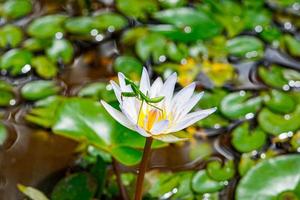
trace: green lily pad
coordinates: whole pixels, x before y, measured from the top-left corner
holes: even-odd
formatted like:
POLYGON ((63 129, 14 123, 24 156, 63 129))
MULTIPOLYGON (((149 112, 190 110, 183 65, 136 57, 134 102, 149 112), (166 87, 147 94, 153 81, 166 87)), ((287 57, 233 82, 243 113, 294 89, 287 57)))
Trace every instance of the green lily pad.
POLYGON ((128 25, 128 21, 122 16, 116 13, 109 12, 105 12, 93 17, 93 23, 94 27, 102 31, 106 31, 107 30, 111 32, 120 30, 126 26, 128 25))
POLYGON ((32 11, 32 4, 30 0, 7 0, 3 5, 1 10, 3 15, 4 16, 8 18, 14 19, 22 17, 28 14, 32 11))
POLYGON ((60 181, 58 183, 54 188, 52 193, 51 196, 51 200, 91 200, 95 194, 97 187, 96 180, 88 174, 86 173, 78 173, 68 176, 60 181))
MULTIPOLYGON (((126 165, 133 165, 138 163, 141 158, 142 152, 138 153, 134 148, 143 148, 146 139, 137 133, 126 128, 115 121, 98 102, 89 99, 73 98, 65 100, 59 108, 56 114, 56 120, 52 128, 54 133, 91 145, 110 153, 119 161, 126 165), (126 159, 124 159, 124 155, 126 155, 126 159), (128 156, 132 156, 129 160, 128 156), (133 148, 130 151, 129 148, 133 148)), ((158 143, 154 142, 153 146, 162 146, 162 143, 158 143)))
POLYGON ((164 8, 174 8, 181 7, 187 4, 187 0, 162 0, 164 1, 159 1, 160 5, 164 8))
POLYGON ((299 191, 296 191, 297 185, 299 185, 300 179, 299 169, 300 167, 300 155, 287 155, 274 158, 268 159, 259 163, 255 167, 251 168, 245 176, 240 181, 235 194, 237 200, 264 200, 285 199, 289 198, 278 198, 285 192, 290 191, 293 195, 297 197, 291 199, 295 199, 299 198, 299 191))
POLYGON ((300 81, 300 72, 296 71, 297 70, 287 69, 283 69, 283 77, 288 80, 296 81, 300 81))
POLYGON ((80 90, 78 93, 78 96, 81 97, 87 97, 99 100, 101 100, 101 99, 108 102, 116 101, 116 98, 114 93, 112 89, 108 90, 108 85, 107 83, 99 82, 94 82, 96 83, 92 83, 88 84, 81 89, 80 90))
POLYGON ((52 78, 56 76, 58 72, 57 66, 50 60, 45 56, 37 56, 32 59, 32 65, 38 75, 43 78, 47 79, 52 78))
POLYGON ((13 100, 14 98, 13 87, 11 85, 4 81, 0 80, 0 106, 9 106, 12 99, 13 100))
POLYGON ((247 114, 251 113, 253 114, 257 112, 261 106, 262 102, 262 98, 260 97, 252 97, 252 94, 249 92, 242 91, 238 92, 232 93, 223 98, 220 107, 220 111, 227 117, 231 119, 234 119, 245 118, 247 114))
POLYGON ((234 176, 235 172, 234 164, 233 160, 228 160, 230 161, 225 162, 223 166, 222 165, 219 161, 212 161, 207 164, 207 166, 206 171, 210 178, 217 181, 225 181, 230 179, 234 176))
POLYGON ((141 75, 143 66, 141 62, 134 57, 128 56, 120 56, 115 60, 114 65, 114 70, 117 72, 122 72, 125 76, 130 78, 134 80, 136 80, 140 78, 140 73, 141 75))
POLYGON ((251 157, 251 153, 243 153, 240 160, 238 167, 239 174, 242 176, 244 176, 250 169, 256 165, 257 161, 256 161, 251 157))
POLYGON ((284 35, 283 37, 284 43, 285 41, 285 46, 290 55, 297 57, 300 57, 300 40, 298 40, 290 35, 284 35))
POLYGON ((292 97, 288 94, 277 90, 271 90, 270 95, 266 96, 265 95, 264 102, 269 109, 275 112, 284 113, 288 113, 292 112, 295 108, 296 107, 296 103, 292 97))
POLYGON ((290 142, 291 145, 293 150, 297 150, 300 149, 300 132, 296 132, 298 133, 294 134, 290 142))
POLYGON ((43 39, 48 38, 52 38, 54 37, 56 33, 61 32, 59 33, 64 33, 64 31, 63 24, 67 17, 68 16, 58 14, 56 15, 50 15, 41 17, 34 20, 28 27, 27 31, 30 36, 43 39))
POLYGON ((259 113, 258 117, 258 121, 261 128, 265 131, 273 135, 279 135, 279 134, 287 132, 292 131, 292 132, 297 130, 300 128, 300 124, 298 123, 294 123, 299 120, 300 120, 300 106, 297 106, 294 112, 288 114, 282 115, 271 112, 269 109, 265 108, 259 113))
POLYGON ((249 152, 254 150, 259 149, 266 143, 266 137, 267 139, 265 132, 260 128, 259 127, 254 129, 252 127, 250 130, 250 126, 248 122, 243 123, 233 130, 232 135, 231 143, 234 147, 236 149, 240 152, 249 152))
POLYGON ((0 33, 0 47, 5 48, 14 48, 18 46, 22 40, 23 38, 23 34, 22 30, 19 27, 12 25, 9 24, 2 27, 1 26, 0 33))
POLYGON ((8 134, 5 126, 0 121, 0 147, 4 144, 7 138, 8 134))
POLYGON ((182 7, 184 8, 177 8, 165 10, 158 12, 154 13, 154 18, 169 25, 163 25, 155 26, 151 27, 151 30, 163 34, 173 40, 185 42, 189 42, 196 41, 202 39, 208 39, 219 34, 223 28, 217 22, 203 11, 198 11, 192 8, 182 7))
POLYGON ((116 0, 116 6, 118 10, 127 16, 133 17, 134 18, 138 18, 143 20, 147 18, 147 15, 152 13, 158 10, 158 6, 157 1, 153 0, 144 1, 136 0, 116 0))
POLYGON ((41 51, 46 47, 51 45, 51 40, 43 39, 34 38, 30 38, 26 40, 25 40, 23 44, 23 47, 28 50, 33 52, 40 51, 41 51))
POLYGON ((188 57, 189 51, 187 46, 183 43, 176 44, 173 42, 168 42, 166 49, 167 52, 166 52, 168 59, 169 57, 172 61, 179 62, 183 59, 188 57))
POLYGON ((205 170, 199 170, 194 176, 192 180, 192 187, 195 192, 203 194, 206 193, 211 193, 216 192, 224 188, 224 183, 222 182, 216 181, 210 178, 205 170))
POLYGON ((273 65, 268 68, 261 66, 258 69, 258 73, 263 82, 270 86, 282 89, 284 87, 282 86, 288 85, 288 81, 284 78, 283 72, 283 68, 279 66, 275 65, 273 65))
POLYGON ((36 81, 32 81, 25 84, 21 89, 21 91, 22 97, 28 100, 33 100, 31 101, 37 100, 53 95, 57 94, 58 91, 59 93, 60 88, 54 81, 38 80, 36 81))
POLYGON ((239 36, 237 37, 227 41, 226 47, 228 51, 229 54, 234 56, 243 58, 252 59, 259 58, 263 56, 264 52, 264 43, 257 38, 252 36, 239 36))
POLYGON ((203 119, 197 122, 197 125, 204 128, 218 128, 225 127, 229 125, 229 121, 225 118, 219 114, 218 113, 214 113, 203 119))
POLYGON ((26 186, 19 184, 17 186, 20 191, 28 197, 33 200, 49 200, 46 196, 46 195, 42 193, 42 192, 35 188, 26 186))
POLYGON ((72 45, 68 40, 62 39, 60 40, 54 40, 52 44, 46 51, 47 56, 54 62, 58 62, 61 61, 66 64, 72 61, 74 54, 74 49, 72 45))
POLYGON ((228 93, 228 92, 224 90, 219 88, 215 88, 214 90, 210 91, 205 91, 203 96, 199 102, 198 105, 201 109, 207 109, 213 107, 219 107, 222 100, 228 93))
POLYGON ((80 17, 76 17, 67 19, 65 22, 65 27, 67 31, 74 34, 85 35, 90 34, 91 30, 94 28, 93 23, 93 18, 91 17, 86 16, 82 16, 80 17))
POLYGON ((145 61, 150 58, 153 57, 151 58, 155 61, 153 62, 159 63, 160 61, 160 56, 165 56, 165 51, 166 51, 165 47, 167 42, 165 38, 161 35, 159 34, 151 33, 139 39, 138 40, 135 47, 136 52, 141 59, 141 60, 145 61))
POLYGON ((0 69, 4 69, 9 71, 11 75, 18 75, 22 73, 26 73, 26 72, 30 71, 30 67, 32 56, 31 52, 27 51, 28 50, 17 49, 13 49, 5 53, 0 61, 0 69), (27 69, 27 66, 29 66, 29 69, 27 69))
POLYGON ((260 10, 254 9, 248 9, 244 11, 245 28, 248 29, 252 30, 259 26, 263 29, 271 24, 272 20, 272 14, 269 10, 265 9, 258 9, 260 10))

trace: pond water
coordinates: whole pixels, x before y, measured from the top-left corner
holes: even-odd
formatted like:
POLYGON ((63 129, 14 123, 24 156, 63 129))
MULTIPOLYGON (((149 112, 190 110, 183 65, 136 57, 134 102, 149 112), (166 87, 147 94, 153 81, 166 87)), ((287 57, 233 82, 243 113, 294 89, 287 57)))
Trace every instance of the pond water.
MULTIPOLYGON (((243 199, 245 192, 241 182, 247 171, 264 162, 268 158, 296 156, 295 160, 299 161, 300 141, 300 100, 300 45, 299 24, 300 2, 296 0, 244 1, 223 1, 213 0, 203 1, 167 0, 157 1, 119 0, 115 2, 108 0, 70 0, 66 1, 22 0, 23 6, 8 5, 12 0, 0 1, 0 71, 0 110, 1 128, 5 127, 6 133, 2 142, 0 134, 0 200, 21 200, 25 196, 17 189, 17 184, 36 187, 50 197, 54 187, 61 179, 75 173, 90 172, 90 166, 95 164, 96 155, 102 155, 108 166, 104 193, 94 199, 119 199, 123 199, 114 189, 114 175, 109 156, 100 150, 89 151, 88 145, 95 144, 84 136, 71 136, 72 130, 58 131, 56 124, 60 114, 64 120, 63 101, 73 103, 71 97, 78 96, 83 99, 91 99, 96 102, 102 99, 113 103, 111 89, 106 84, 112 79, 116 79, 118 70, 133 79, 138 81, 143 65, 148 69, 153 80, 159 76, 166 77, 173 72, 178 72, 179 80, 176 91, 196 80, 198 91, 206 91, 202 102, 196 107, 203 109, 218 106, 217 113, 183 132, 194 136, 188 142, 168 145, 153 149, 149 170, 145 199, 217 199, 224 200, 235 199, 239 200, 256 199, 248 197, 243 199), (205 172, 209 174, 210 169, 221 176, 201 176, 208 185, 192 186, 191 194, 178 195, 181 188, 180 183, 187 180, 198 181, 193 174, 189 179, 177 174, 205 172), (41 102, 53 95, 59 95, 62 100, 41 102), (177 181, 173 186, 170 177, 166 179, 159 177, 171 173, 177 181), (99 86, 84 90, 90 83, 99 83, 99 86), (40 86, 38 80, 47 80, 50 85, 40 86), (215 161, 222 165, 209 168, 209 164, 215 161), (53 16, 45 20, 44 16, 53 16), (18 28, 12 30, 9 25, 18 28), (161 188, 154 188, 155 183, 161 188), (237 186, 242 188, 237 193, 237 186), (220 169, 227 167, 225 172, 220 169)), ((116 154, 119 169, 126 175, 136 173, 138 162, 125 163, 116 154)), ((285 192, 293 189, 292 199, 300 199, 300 180, 297 186, 272 192, 273 197, 283 194, 281 199, 289 199, 285 192)), ((299 180, 300 170, 291 175, 279 170, 277 182, 287 181, 280 174, 290 175, 299 180)), ((94 104, 68 108, 83 115, 89 110, 86 106, 94 104)), ((131 196, 133 178, 125 178, 124 182, 131 196)), ((272 183, 272 177, 266 175, 265 179, 272 183)), ((119 143, 112 141, 111 148, 119 143)), ((52 195, 53 199, 60 199, 52 195)))

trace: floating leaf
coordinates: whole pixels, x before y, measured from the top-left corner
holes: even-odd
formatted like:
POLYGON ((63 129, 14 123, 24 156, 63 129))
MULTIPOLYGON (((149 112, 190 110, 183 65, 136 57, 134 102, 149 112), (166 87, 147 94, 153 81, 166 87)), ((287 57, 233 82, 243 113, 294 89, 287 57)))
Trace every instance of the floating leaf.
POLYGON ((264 108, 259 114, 258 116, 258 120, 259 124, 263 130, 273 135, 279 135, 279 134, 291 131, 295 131, 299 129, 300 128, 300 124, 298 123, 294 123, 299 120, 300 120, 300 106, 297 106, 297 107, 293 113, 286 114, 284 115, 280 115, 272 112, 268 109, 264 108))
MULTIPOLYGON (((257 28, 261 28, 261 32, 265 27, 267 27, 271 24, 272 18, 272 14, 269 10, 263 9, 258 9, 260 10, 254 9, 245 9, 244 12, 245 28, 251 30, 255 30, 256 27, 257 28)), ((257 29, 259 33, 259 29, 257 29)))
POLYGON ((22 40, 23 38, 23 34, 22 30, 19 27, 12 25, 9 24, 2 27, 1 26, 0 33, 0 47, 5 48, 14 48, 18 46, 22 40))
POLYGON ((214 113, 208 116, 208 117, 197 122, 197 125, 204 128, 213 128, 217 129, 223 127, 225 127, 229 125, 229 121, 225 118, 221 116, 221 115, 217 113, 214 113))
POLYGON ((300 155, 287 155, 274 158, 268 159, 259 163, 255 167, 251 168, 245 176, 240 181, 235 195, 237 200, 254 200, 261 199, 265 200, 284 199, 290 199, 288 198, 278 198, 285 192, 290 192, 297 198, 290 198, 293 199, 299 199, 299 191, 295 191, 300 181, 299 171, 300 165, 300 155))
POLYGON ((25 50, 17 49, 13 49, 5 53, 0 61, 0 69, 8 70, 13 75, 19 75, 19 74, 28 72, 30 70, 30 66, 32 57, 32 55, 29 51, 25 50))
POLYGON ((51 45, 51 40, 43 39, 34 38, 30 38, 26 40, 25 40, 23 44, 24 48, 28 50, 33 52, 40 51, 41 51, 46 47, 51 45))
POLYGON ((282 89, 284 87, 282 86, 288 85, 288 81, 284 78, 283 74, 283 70, 282 67, 275 65, 273 65, 268 68, 261 66, 258 69, 258 73, 260 77, 267 85, 278 88, 282 89))
POLYGON ((254 129, 252 127, 250 130, 250 126, 248 122, 243 123, 233 130, 232 135, 231 143, 234 147, 236 149, 240 152, 248 152, 259 149, 266 143, 266 135, 263 130, 262 131, 259 127, 254 129))
POLYGON ((67 40, 63 39, 61 40, 54 40, 52 44, 46 51, 47 55, 53 62, 57 62, 61 61, 65 63, 69 63, 73 59, 74 51, 72 44, 67 40))
POLYGON ((34 20, 28 27, 27 31, 29 34, 29 35, 34 37, 43 39, 47 38, 51 38, 55 36, 55 34, 59 32, 62 33, 64 32, 63 25, 63 23, 67 17, 68 16, 57 14, 55 15, 50 15, 41 17, 34 20))
POLYGON ((271 90, 270 95, 264 97, 264 102, 269 109, 275 112, 284 113, 288 113, 292 112, 295 108, 296 107, 296 103, 292 97, 288 94, 277 90, 271 90))
POLYGON ((176 62, 181 62, 182 60, 183 59, 188 57, 188 47, 183 43, 176 44, 173 42, 168 42, 166 49, 166 51, 167 57, 176 62))
POLYGON ((165 47, 167 43, 166 39, 161 35, 159 34, 151 33, 139 39, 138 40, 136 44, 135 49, 139 57, 144 61, 145 61, 150 58, 151 58, 155 61, 154 62, 158 63, 160 62, 160 58, 161 56, 165 56, 165 51, 166 51, 165 47))
POLYGON ((105 12, 93 17, 93 23, 94 27, 102 31, 106 31, 107 30, 111 32, 113 31, 117 31, 123 28, 128 25, 127 19, 117 13, 109 12, 105 12))
POLYGON ((284 34, 283 39, 285 43, 286 48, 290 55, 297 57, 300 57, 300 40, 298 40, 290 35, 285 35, 284 34))
POLYGON ((240 160, 238 167, 239 174, 242 176, 244 176, 252 167, 256 165, 257 161, 256 161, 251 157, 251 153, 243 153, 240 160))
POLYGON ((115 101, 116 99, 115 95, 112 89, 108 90, 108 85, 107 83, 99 82, 94 82, 96 83, 92 83, 88 84, 81 89, 80 90, 78 93, 78 96, 83 97, 88 97, 93 98, 99 100, 103 99, 104 101, 109 102, 115 101))
POLYGON ((250 59, 263 57, 264 51, 264 46, 262 42, 258 39, 252 36, 238 36, 238 37, 228 40, 226 46, 229 54, 238 57, 242 57, 250 59))
POLYGON ((71 200, 69 199, 76 200, 91 200, 95 194, 97 187, 97 185, 95 179, 88 174, 86 173, 78 173, 68 176, 60 181, 58 183, 54 188, 54 189, 51 195, 51 200, 71 200))
POLYGON ((216 192, 224 188, 224 184, 225 183, 216 181, 210 178, 205 170, 199 170, 194 176, 192 180, 192 187, 195 192, 203 194, 206 193, 211 193, 216 192))
POLYGON ((40 191, 32 187, 29 187, 19 184, 17 186, 20 191, 31 199, 34 200, 48 200, 48 198, 40 191))
POLYGON ((203 11, 198 11, 192 8, 182 7, 184 8, 178 8, 166 10, 161 11, 154 14, 154 18, 162 22, 171 25, 162 25, 150 27, 152 31, 158 32, 172 39, 177 41, 188 42, 196 41, 202 39, 208 39, 219 34, 222 30, 221 26, 203 11))
POLYGON ((225 181, 230 179, 234 176, 235 172, 234 164, 233 160, 229 160, 222 165, 219 161, 212 161, 207 164, 207 166, 206 171, 210 178, 217 181, 225 181))
POLYGON ((0 106, 9 106, 12 99, 13 100, 14 98, 13 89, 11 85, 4 81, 0 80, 0 106))
POLYGON ((22 97, 28 100, 32 100, 32 101, 41 99, 55 94, 60 90, 60 86, 59 88, 54 81, 38 80, 36 81, 32 81, 25 84, 21 89, 21 91, 22 97))
POLYGON ((85 35, 90 34, 91 30, 94 28, 93 19, 92 17, 84 16, 79 16, 81 17, 76 17, 67 19, 65 22, 65 27, 68 32, 75 34, 85 35))
POLYGON ((8 134, 6 128, 2 122, 0 122, 0 149, 2 144, 3 145, 5 142, 8 136, 8 134))
POLYGON ((116 0, 116 5, 117 9, 127 16, 133 17, 135 18, 146 19, 147 15, 152 13, 158 10, 158 6, 156 1, 154 0, 141 1, 139 0, 116 0))
POLYGON ((28 14, 32 11, 32 4, 30 0, 6 0, 2 7, 1 13, 2 11, 3 16, 14 19, 22 17, 28 14))
POLYGON ((37 56, 32 59, 32 65, 34 69, 35 67, 36 72, 40 77, 45 78, 47 79, 52 78, 56 76, 58 71, 57 66, 50 60, 45 56, 37 56))
POLYGON ((293 150, 299 150, 300 148, 300 132, 296 132, 298 133, 294 134, 290 142, 291 145, 293 150))
POLYGON ((137 80, 142 72, 142 68, 143 66, 141 62, 134 57, 128 56, 120 56, 115 60, 114 65, 114 70, 117 72, 121 72, 127 77, 129 77, 134 80, 137 80))
POLYGON ((127 45, 134 45, 138 39, 142 38, 143 37, 148 34, 148 32, 147 28, 143 27, 135 27, 133 28, 128 30, 123 33, 122 36, 121 40, 122 42, 123 43, 127 45))
POLYGON ((162 0, 164 1, 159 1, 161 6, 165 8, 172 8, 181 7, 187 4, 187 0, 162 0))
POLYGON ((242 91, 238 92, 232 93, 223 98, 220 107, 221 112, 227 117, 231 119, 237 119, 246 117, 247 114, 251 113, 254 115, 258 110, 261 106, 262 102, 262 98, 260 97, 252 97, 252 94, 249 92, 242 91))

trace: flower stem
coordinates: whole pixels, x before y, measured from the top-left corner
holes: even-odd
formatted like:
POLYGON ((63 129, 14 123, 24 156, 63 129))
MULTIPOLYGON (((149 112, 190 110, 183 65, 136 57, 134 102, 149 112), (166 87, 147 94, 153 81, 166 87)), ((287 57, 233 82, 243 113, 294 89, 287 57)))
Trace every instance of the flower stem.
POLYGON ((117 181, 118 186, 120 193, 121 196, 123 200, 129 200, 129 197, 125 187, 124 186, 122 182, 121 175, 119 170, 117 161, 116 161, 114 157, 112 160, 113 169, 115 173, 117 181))
POLYGON ((148 137, 147 136, 146 141, 144 148, 142 160, 139 167, 138 175, 136 185, 135 196, 135 200, 142 200, 143 189, 143 185, 145 173, 147 169, 148 163, 150 159, 151 155, 151 147, 153 140, 153 138, 152 137, 148 137))

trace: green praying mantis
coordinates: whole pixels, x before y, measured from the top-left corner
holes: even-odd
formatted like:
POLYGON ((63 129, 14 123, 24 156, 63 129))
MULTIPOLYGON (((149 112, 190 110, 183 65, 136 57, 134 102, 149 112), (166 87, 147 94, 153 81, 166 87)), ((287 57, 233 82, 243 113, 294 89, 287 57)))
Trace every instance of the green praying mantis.
POLYGON ((139 118, 141 111, 144 102, 150 106, 151 106, 159 110, 163 113, 163 110, 152 104, 161 102, 164 98, 164 96, 161 96, 152 98, 148 97, 148 91, 146 95, 141 91, 140 90, 136 84, 132 81, 127 78, 125 78, 125 81, 126 85, 130 85, 132 92, 122 92, 121 95, 123 97, 134 97, 138 99, 142 102, 141 105, 138 116, 138 120, 136 121, 139 121, 139 118))

